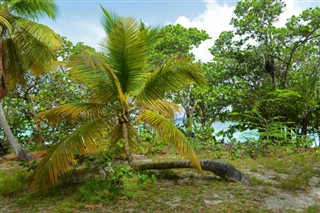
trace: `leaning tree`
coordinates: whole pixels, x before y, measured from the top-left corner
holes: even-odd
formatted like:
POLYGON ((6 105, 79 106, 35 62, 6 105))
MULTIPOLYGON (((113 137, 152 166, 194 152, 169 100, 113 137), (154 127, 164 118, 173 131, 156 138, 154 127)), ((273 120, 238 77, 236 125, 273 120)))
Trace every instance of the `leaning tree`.
POLYGON ((0 122, 5 134, 17 157, 25 159, 31 159, 32 154, 23 148, 16 140, 7 122, 2 106, 2 98, 9 92, 15 89, 17 84, 24 85, 26 81, 25 77, 27 73, 31 73, 35 75, 41 74, 46 64, 51 61, 55 60, 55 51, 61 47, 59 36, 48 27, 44 25, 36 23, 30 20, 35 20, 45 15, 51 18, 55 18, 56 6, 53 0, 40 1, 28 0, 2 0, 0 3, 0 85, 0 122))
MULTIPOLYGON (((112 144, 121 141, 129 164, 135 170, 195 167, 202 172, 202 167, 207 169, 211 167, 207 161, 199 161, 192 147, 185 137, 173 123, 174 114, 180 107, 163 99, 166 93, 180 90, 182 86, 194 83, 201 84, 205 83, 200 65, 182 57, 173 57, 167 60, 158 67, 151 69, 148 65, 148 56, 158 38, 158 29, 149 28, 133 18, 129 17, 120 17, 102 8, 104 14, 102 23, 106 33, 106 37, 102 43, 103 53, 98 53, 86 50, 75 56, 71 59, 70 72, 77 80, 88 87, 90 97, 88 103, 81 103, 67 104, 41 112, 37 118, 46 118, 52 123, 57 122, 59 118, 64 117, 75 120, 80 117, 85 118, 87 122, 77 129, 64 140, 53 145, 35 171, 33 183, 33 188, 42 189, 58 182, 59 177, 70 170, 74 164, 74 152, 85 153, 98 150, 99 146, 106 142, 112 144), (132 158, 131 149, 138 136, 135 125, 140 122, 147 123, 156 131, 162 139, 171 142, 183 154, 187 155, 191 161, 185 161, 141 164, 132 158)), ((221 171, 227 167, 230 171, 231 165, 220 162, 215 162, 215 169, 221 171)), ((219 175, 226 176, 224 173, 219 175)))

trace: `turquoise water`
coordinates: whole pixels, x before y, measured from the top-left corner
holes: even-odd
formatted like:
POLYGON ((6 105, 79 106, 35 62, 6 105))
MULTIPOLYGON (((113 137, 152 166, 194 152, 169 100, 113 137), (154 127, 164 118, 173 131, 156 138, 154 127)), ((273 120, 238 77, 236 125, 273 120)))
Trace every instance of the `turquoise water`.
MULTIPOLYGON (((238 141, 243 142, 251 140, 258 140, 259 136, 258 130, 245 130, 247 131, 240 132, 236 132, 233 134, 233 138, 238 141)), ((216 136, 220 131, 227 131, 230 126, 236 123, 232 122, 223 122, 217 121, 213 123, 212 128, 213 126, 214 130, 213 136, 214 134, 218 140, 220 140, 224 139, 224 141, 228 142, 232 138, 223 138, 223 136, 216 136)), ((314 140, 313 144, 313 148, 314 147, 320 146, 319 139, 318 135, 316 134, 312 135, 309 135, 309 138, 314 140)), ((175 120, 175 124, 182 125, 183 118, 178 118, 175 120)))

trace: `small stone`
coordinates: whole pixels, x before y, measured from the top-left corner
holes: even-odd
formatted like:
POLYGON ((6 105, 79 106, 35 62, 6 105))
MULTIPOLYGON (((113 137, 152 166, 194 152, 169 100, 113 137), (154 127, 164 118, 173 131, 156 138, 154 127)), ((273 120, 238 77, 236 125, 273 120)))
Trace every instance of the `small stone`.
POLYGON ((221 200, 204 200, 204 204, 208 206, 214 205, 220 203, 224 201, 221 200))

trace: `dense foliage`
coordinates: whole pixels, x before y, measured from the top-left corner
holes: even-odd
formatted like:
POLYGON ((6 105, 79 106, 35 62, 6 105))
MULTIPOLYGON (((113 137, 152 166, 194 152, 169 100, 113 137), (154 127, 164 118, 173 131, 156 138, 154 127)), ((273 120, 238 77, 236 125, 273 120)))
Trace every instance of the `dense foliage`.
POLYGON ((56 53, 56 57, 60 59, 60 62, 57 62, 52 66, 51 71, 43 75, 36 77, 30 74, 26 75, 26 85, 19 85, 15 91, 8 94, 8 96, 4 98, 4 109, 7 111, 8 121, 17 139, 23 144, 29 146, 29 148, 36 148, 44 144, 49 144, 54 143, 62 139, 73 130, 77 126, 71 120, 65 119, 53 126, 49 125, 47 121, 35 121, 34 117, 40 112, 53 107, 73 101, 83 100, 87 100, 86 87, 83 85, 75 83, 67 70, 65 65, 69 60, 70 56, 78 54, 85 49, 93 50, 94 49, 81 43, 74 44, 66 39, 62 38, 63 49, 56 53))
POLYGON ((210 80, 211 91, 220 91, 208 97, 214 100, 218 98, 219 104, 213 101, 209 103, 224 110, 217 115, 223 120, 227 119, 236 122, 231 131, 242 131, 246 129, 258 130, 261 140, 265 139, 276 144, 283 144, 294 143, 299 146, 311 146, 307 135, 319 134, 319 77, 317 65, 319 61, 319 49, 320 23, 319 19, 320 9, 316 8, 307 9, 298 16, 294 16, 287 20, 285 26, 278 26, 279 17, 284 10, 285 4, 281 1, 262 1, 248 0, 239 2, 234 12, 234 17, 231 22, 235 30, 223 32, 210 50, 214 57, 212 62, 208 63, 208 69, 211 75, 210 80), (226 110, 231 112, 226 114, 226 110))
POLYGON ((51 18, 55 18, 56 8, 54 1, 50 0, 44 2, 16 0, 2 0, 0 3, 0 122, 8 141, 16 154, 20 158, 29 159, 33 156, 18 143, 9 126, 2 106, 2 98, 9 93, 16 90, 17 85, 25 86, 29 75, 40 76, 44 71, 55 58, 54 52, 61 48, 60 37, 47 26, 32 21, 44 16, 51 18))

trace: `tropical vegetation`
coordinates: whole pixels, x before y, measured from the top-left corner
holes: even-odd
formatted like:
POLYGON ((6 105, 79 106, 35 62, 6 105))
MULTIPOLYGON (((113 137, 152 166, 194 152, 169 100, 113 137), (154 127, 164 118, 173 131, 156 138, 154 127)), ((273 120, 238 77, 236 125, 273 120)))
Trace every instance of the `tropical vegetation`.
POLYGON ((29 72, 38 77, 45 69, 45 66, 51 61, 55 60, 55 53, 61 46, 59 36, 46 26, 31 21, 46 15, 50 18, 55 18, 56 8, 54 1, 50 0, 45 2, 16 0, 5 0, 0 2, 0 71, 1 77, 0 100, 0 121, 8 140, 18 157, 31 159, 32 154, 23 148, 16 140, 10 129, 5 117, 2 106, 2 98, 8 93, 16 89, 17 85, 25 86, 26 82, 26 77, 29 72))
POLYGON ((319 175, 320 104, 319 100, 320 8, 310 8, 286 20, 285 25, 280 25, 279 20, 286 7, 283 0, 242 0, 237 3, 231 23, 231 30, 222 32, 212 47, 208 48, 212 55, 212 60, 205 62, 196 59, 193 50, 211 37, 203 30, 171 24, 154 28, 135 18, 119 16, 101 6, 102 21, 105 37, 101 42, 101 52, 81 42, 74 44, 65 37, 59 36, 46 26, 33 22, 42 17, 55 18, 57 8, 54 1, 16 0, 1 0, 0 5, 0 118, 3 134, 0 138, 0 211, 21 210, 25 205, 29 211, 45 211, 54 206, 60 211, 98 211, 102 210, 121 211, 120 203, 131 209, 175 211, 196 211, 195 206, 206 212, 210 206, 219 211, 282 211, 285 206, 277 208, 271 206, 281 197, 300 204, 299 210, 309 212, 319 212, 319 175), (36 203, 46 197, 43 208, 36 203), (179 206, 180 199, 186 200, 186 206, 179 206), (67 197, 66 202, 51 204, 67 197), (196 168, 197 172, 186 170, 182 168, 196 168), (6 203, 10 203, 10 209, 2 208, 6 203), (11 147, 14 153, 4 153, 11 147), (225 197, 232 197, 232 202, 226 201, 225 197), (205 173, 206 169, 216 175, 205 173), (180 168, 180 174, 173 170, 180 168), (71 206, 79 202, 79 207, 71 206), (227 128, 218 128, 227 124, 227 128))

